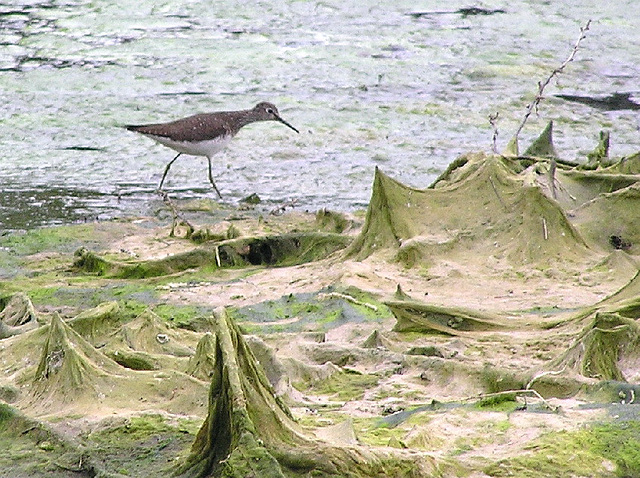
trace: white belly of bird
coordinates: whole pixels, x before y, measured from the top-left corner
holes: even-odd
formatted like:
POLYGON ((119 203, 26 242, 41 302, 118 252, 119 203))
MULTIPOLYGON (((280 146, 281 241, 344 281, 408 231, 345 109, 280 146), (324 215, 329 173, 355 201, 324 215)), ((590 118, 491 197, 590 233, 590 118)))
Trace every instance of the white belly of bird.
POLYGON ((181 153, 189 155, 210 157, 212 156, 224 148, 230 141, 232 137, 230 136, 224 136, 209 140, 194 142, 175 141, 165 137, 150 135, 146 135, 161 144, 181 153))

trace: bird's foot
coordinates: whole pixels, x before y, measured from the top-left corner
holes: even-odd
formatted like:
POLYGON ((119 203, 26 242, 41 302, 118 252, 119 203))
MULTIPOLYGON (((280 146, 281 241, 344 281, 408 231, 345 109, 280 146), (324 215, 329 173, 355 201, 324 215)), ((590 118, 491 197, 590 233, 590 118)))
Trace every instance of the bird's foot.
POLYGON ((170 237, 175 237, 175 230, 181 223, 185 225, 187 229, 186 237, 189 238, 194 233, 195 229, 193 225, 182 215, 177 207, 166 192, 160 189, 155 190, 161 197, 163 201, 169 208, 172 212, 173 216, 173 220, 172 227, 170 233, 170 237))

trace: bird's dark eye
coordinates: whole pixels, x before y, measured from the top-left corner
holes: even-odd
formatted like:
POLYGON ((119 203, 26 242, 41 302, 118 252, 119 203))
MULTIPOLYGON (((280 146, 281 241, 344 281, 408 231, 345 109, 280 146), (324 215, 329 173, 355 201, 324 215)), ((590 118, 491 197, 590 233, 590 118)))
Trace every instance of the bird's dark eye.
POLYGON ((267 107, 266 112, 270 114, 274 114, 274 110, 270 108, 268 108, 267 107))

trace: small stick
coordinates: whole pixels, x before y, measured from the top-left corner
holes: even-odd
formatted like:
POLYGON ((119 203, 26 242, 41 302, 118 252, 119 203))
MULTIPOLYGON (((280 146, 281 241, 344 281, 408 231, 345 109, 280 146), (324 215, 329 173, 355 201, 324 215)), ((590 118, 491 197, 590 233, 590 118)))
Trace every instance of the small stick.
POLYGON ((333 298, 337 298, 342 299, 355 304, 366 307, 376 312, 378 311, 378 307, 372 304, 360 301, 356 299, 352 296, 346 294, 335 292, 327 293, 318 294, 318 299, 333 298))
POLYGON ((557 199, 557 195, 556 191, 555 180, 556 166, 557 168, 556 160, 552 158, 550 162, 549 170, 548 175, 549 173, 549 185, 551 192, 552 197, 553 199, 557 199))
POLYGON ((468 397, 459 401, 464 402, 474 400, 480 400, 492 397, 511 394, 523 394, 521 395, 531 394, 542 401, 547 408, 552 410, 554 408, 544 399, 540 393, 533 389, 526 388, 528 389, 510 390, 499 392, 485 394, 481 394, 476 396, 468 397))
POLYGON ((514 136, 516 140, 531 114, 535 109, 537 113, 537 108, 542 99, 544 99, 543 92, 546 87, 554 77, 563 72, 564 68, 573 60, 579 48, 580 43, 586 38, 586 31, 588 31, 592 20, 588 20, 585 26, 580 28, 580 35, 573 48, 568 58, 557 68, 553 70, 551 74, 547 77, 545 81, 538 83, 538 91, 534 101, 528 105, 525 115, 514 136))
POLYGON ((215 249, 215 255, 216 263, 218 268, 221 268, 221 261, 219 251, 219 246, 216 246, 215 249))
POLYGON ((491 176, 489 176, 489 180, 492 187, 499 201, 506 211, 508 208, 506 204, 504 202, 497 189, 491 176))
POLYGON ((499 112, 497 112, 493 114, 490 114, 488 118, 490 124, 493 128, 492 145, 492 149, 495 154, 498 154, 497 142, 498 134, 497 122, 499 114, 499 112))
POLYGON ((542 220, 543 230, 543 235, 545 240, 548 240, 548 232, 546 220, 543 216, 542 220))
POLYGON ((566 368, 566 366, 561 369, 562 370, 556 371, 547 371, 541 372, 535 375, 527 384, 525 388, 526 390, 530 390, 532 385, 533 385, 534 381, 538 380, 538 379, 548 375, 558 375, 562 373, 563 373, 566 368))

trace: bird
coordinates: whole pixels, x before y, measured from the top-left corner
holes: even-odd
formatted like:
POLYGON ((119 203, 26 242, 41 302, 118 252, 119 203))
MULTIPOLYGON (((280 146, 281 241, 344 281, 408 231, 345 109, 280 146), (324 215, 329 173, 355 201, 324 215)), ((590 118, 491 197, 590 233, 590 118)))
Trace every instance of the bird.
POLYGON ((224 111, 198 114, 166 123, 135 125, 124 125, 127 130, 141 134, 179 153, 167 164, 158 187, 160 192, 168 172, 173 163, 183 154, 197 156, 205 156, 208 161, 208 179, 221 200, 222 196, 214 181, 212 173, 212 156, 222 150, 239 131, 243 127, 254 122, 267 121, 277 121, 299 133, 297 129, 281 117, 275 105, 268 102, 260 102, 250 109, 234 111, 224 111))

